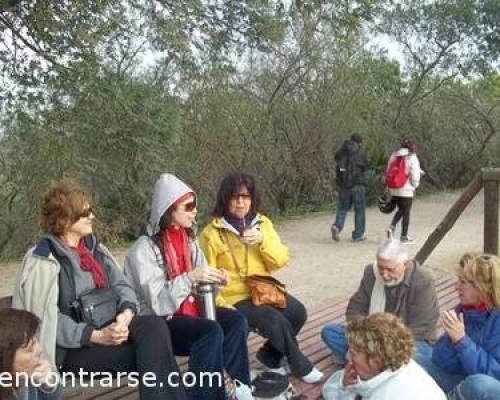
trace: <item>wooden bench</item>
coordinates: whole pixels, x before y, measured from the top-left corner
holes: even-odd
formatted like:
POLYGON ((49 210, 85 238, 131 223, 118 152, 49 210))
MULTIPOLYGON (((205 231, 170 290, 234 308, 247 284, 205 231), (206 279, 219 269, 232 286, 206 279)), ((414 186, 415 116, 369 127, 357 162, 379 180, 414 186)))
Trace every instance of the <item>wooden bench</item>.
MULTIPOLYGON (((315 308, 309 312, 308 320, 298 336, 301 349, 314 365, 324 373, 326 380, 336 369, 330 351, 322 341, 320 335, 322 327, 330 323, 345 323, 345 312, 347 301, 335 303, 328 303, 315 308)), ((77 387, 65 390, 64 399, 102 400, 134 400, 139 399, 137 389, 125 386, 109 388, 83 388, 77 387)), ((435 283, 438 295, 440 308, 444 310, 452 308, 459 302, 454 287, 456 278, 448 276, 443 276, 436 279, 435 283)), ((307 384, 298 378, 293 378, 292 382, 297 391, 311 400, 321 399, 321 389, 324 382, 316 384, 307 384)), ((251 369, 258 369, 255 357, 256 352, 263 342, 263 338, 251 332, 248 341, 251 369)), ((10 297, 0 298, 0 307, 10 307, 10 297)), ((187 357, 177 359, 181 370, 185 370, 187 366, 187 357)))

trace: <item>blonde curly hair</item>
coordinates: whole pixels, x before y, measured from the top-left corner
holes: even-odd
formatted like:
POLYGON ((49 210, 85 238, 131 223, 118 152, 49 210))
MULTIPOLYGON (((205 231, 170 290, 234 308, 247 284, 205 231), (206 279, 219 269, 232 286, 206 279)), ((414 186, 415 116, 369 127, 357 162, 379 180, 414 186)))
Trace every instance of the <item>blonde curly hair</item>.
POLYGON ((477 253, 466 253, 460 258, 458 276, 470 282, 479 292, 483 301, 493 304, 496 308, 500 308, 500 259, 497 255, 477 253))
POLYGON ((381 361, 381 370, 391 369, 393 372, 409 362, 416 350, 414 338, 411 332, 398 317, 388 313, 376 313, 353 321, 349 323, 346 330, 349 347, 355 351, 363 353, 366 355, 368 363, 372 363, 377 359, 381 361))

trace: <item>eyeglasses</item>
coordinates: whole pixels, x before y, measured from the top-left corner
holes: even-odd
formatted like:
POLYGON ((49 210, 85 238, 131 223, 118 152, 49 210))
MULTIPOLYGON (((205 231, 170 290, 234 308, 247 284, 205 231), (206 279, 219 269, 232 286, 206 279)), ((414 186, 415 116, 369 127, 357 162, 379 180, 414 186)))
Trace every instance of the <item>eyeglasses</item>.
POLYGON ((252 199, 252 198, 251 194, 247 192, 248 193, 242 193, 232 194, 230 198, 230 200, 237 201, 241 199, 241 200, 248 201, 252 199))
POLYGON ((191 202, 184 204, 183 205, 184 211, 187 212, 193 212, 196 208, 197 206, 196 201, 191 201, 191 202))
POLYGON ((79 214, 78 219, 85 218, 91 217, 90 216, 91 214, 94 215, 94 211, 93 211, 92 207, 88 207, 79 214))

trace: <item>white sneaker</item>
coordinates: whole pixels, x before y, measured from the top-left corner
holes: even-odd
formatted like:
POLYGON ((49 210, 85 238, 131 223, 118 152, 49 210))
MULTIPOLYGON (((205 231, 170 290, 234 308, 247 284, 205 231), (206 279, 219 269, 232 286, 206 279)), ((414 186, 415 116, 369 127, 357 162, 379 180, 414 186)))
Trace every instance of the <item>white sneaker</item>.
POLYGON ((236 379, 233 380, 233 381, 235 385, 234 395, 237 400, 253 400, 252 391, 251 387, 243 383, 236 379))
POLYGON ((307 383, 315 383, 320 381, 323 377, 323 373, 316 368, 314 366, 313 369, 306 375, 301 377, 302 380, 307 383))
POLYGON ((415 242, 415 241, 412 237, 408 236, 401 236, 400 241, 401 243, 406 244, 414 244, 415 242))

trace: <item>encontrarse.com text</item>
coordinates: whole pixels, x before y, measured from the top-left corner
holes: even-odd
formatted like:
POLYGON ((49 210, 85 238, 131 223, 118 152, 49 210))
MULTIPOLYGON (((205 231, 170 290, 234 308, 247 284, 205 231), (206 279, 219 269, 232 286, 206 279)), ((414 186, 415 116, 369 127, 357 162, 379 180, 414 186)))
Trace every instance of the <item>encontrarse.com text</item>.
POLYGON ((158 381, 154 372, 146 372, 141 376, 136 372, 120 372, 116 373, 102 372, 87 372, 80 369, 78 373, 68 372, 59 373, 51 372, 43 378, 44 383, 40 383, 40 377, 35 374, 29 375, 24 372, 17 372, 13 375, 8 372, 0 372, 0 387, 10 387, 14 386, 18 387, 27 383, 34 387, 56 387, 60 385, 64 387, 74 387, 78 385, 81 387, 109 387, 125 385, 132 387, 137 387, 141 384, 146 387, 176 387, 183 386, 187 388, 196 386, 201 387, 219 387, 223 386, 223 377, 221 373, 217 372, 201 372, 197 374, 190 372, 180 373, 176 372, 172 372, 168 374, 166 382, 158 381))

